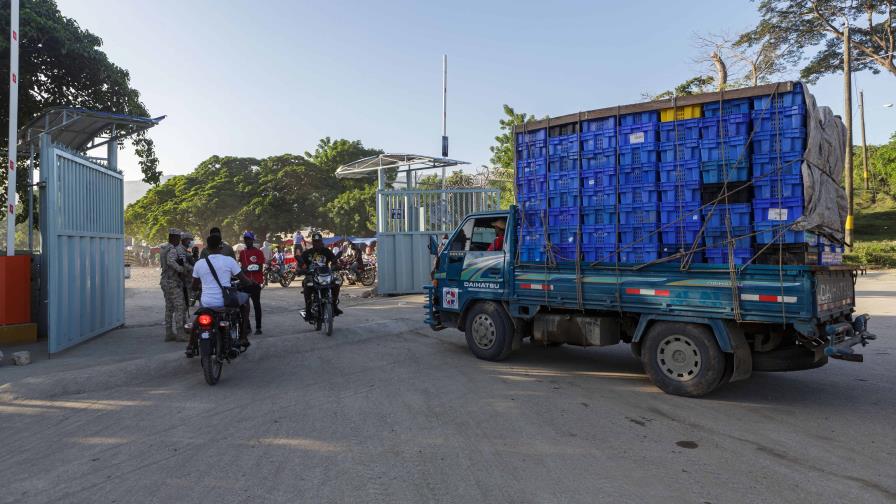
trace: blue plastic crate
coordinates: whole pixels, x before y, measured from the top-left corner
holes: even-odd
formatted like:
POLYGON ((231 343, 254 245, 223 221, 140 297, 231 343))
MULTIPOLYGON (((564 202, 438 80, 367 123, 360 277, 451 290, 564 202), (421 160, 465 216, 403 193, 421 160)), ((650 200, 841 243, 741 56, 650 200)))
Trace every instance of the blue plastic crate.
POLYGON ((548 191, 549 208, 553 211, 555 209, 562 209, 566 210, 572 208, 578 213, 579 204, 580 200, 578 188, 573 188, 575 189, 554 192, 548 191))
POLYGON ((625 245, 619 252, 620 262, 625 263, 629 263, 642 264, 655 261, 659 258, 659 244, 634 245, 625 245))
POLYGON ((517 144, 526 142, 530 142, 545 141, 547 137, 547 133, 545 127, 540 129, 534 130, 526 132, 518 133, 516 138, 517 144))
POLYGON ((660 145, 660 161, 664 163, 668 162, 683 161, 699 161, 701 156, 700 147, 700 140, 687 140, 680 142, 665 142, 660 145))
POLYGON ((527 211, 520 211, 518 214, 520 217, 519 225, 523 233, 530 232, 541 232, 547 224, 547 218, 546 211, 542 210, 531 210, 527 211))
POLYGON ((543 141, 540 146, 533 143, 529 143, 517 146, 516 155, 517 160, 527 161, 537 159, 544 159, 546 156, 546 148, 543 141))
POLYGON ((522 176, 526 177, 536 175, 545 175, 547 172, 547 162, 543 159, 536 159, 538 160, 518 161, 517 166, 518 166, 517 173, 522 176))
POLYGON ((739 160, 702 161, 700 167, 701 176, 704 184, 714 184, 727 182, 744 182, 750 179, 749 159, 741 159, 739 160))
MULTIPOLYGON (((698 238, 702 225, 701 220, 688 220, 668 225, 663 224, 661 227, 661 235, 662 243, 692 243, 698 238)), ((680 215, 684 214, 686 219, 688 218, 687 214, 681 213, 669 213, 670 216, 680 215)))
POLYGON ((535 175, 528 177, 521 177, 518 181, 518 194, 522 196, 544 194, 546 190, 546 175, 535 175))
POLYGON ((629 185, 620 185, 619 192, 620 200, 620 204, 627 205, 635 205, 647 203, 657 203, 659 200, 659 191, 656 184, 629 185))
POLYGON ((657 224, 659 221, 658 203, 648 203, 639 205, 619 205, 619 221, 621 225, 648 224, 657 224))
POLYGON ((552 156, 549 160, 549 164, 548 171, 551 173, 565 173, 574 175, 579 169, 579 161, 577 157, 559 156, 552 156))
POLYGON ((654 224, 643 225, 639 224, 633 225, 620 225, 619 228, 620 243, 625 244, 652 244, 659 243, 660 239, 660 234, 657 230, 657 226, 654 224))
POLYGON ((665 183, 660 184, 661 198, 663 202, 673 202, 700 203, 701 199, 701 185, 698 180, 689 181, 665 183))
POLYGON ((786 154, 798 154, 802 155, 805 149, 806 137, 806 132, 805 128, 795 128, 776 131, 767 131, 754 133, 752 142, 753 146, 753 152, 757 155, 775 155, 779 153, 786 154))
POLYGON ((603 207, 587 207, 582 209, 583 225, 612 225, 616 223, 617 209, 617 205, 608 205, 603 207))
POLYGON ((751 220, 752 208, 750 203, 723 204, 719 203, 718 204, 705 206, 702 210, 704 217, 708 222, 705 229, 726 229, 726 216, 730 217, 730 224, 732 227, 751 226, 751 220))
POLYGON ((650 144, 636 144, 619 148, 619 166, 625 166, 651 164, 658 161, 659 144, 654 143, 650 144))
POLYGON ((636 124, 640 124, 654 122, 659 122, 659 116, 658 112, 653 111, 651 112, 647 112, 628 114, 620 116, 620 126, 630 126, 636 124))
POLYGON ((548 152, 549 156, 566 156, 578 154, 578 147, 579 141, 577 133, 570 135, 563 135, 549 138, 548 143, 548 152))
POLYGON ((590 132, 606 130, 611 130, 615 128, 615 115, 607 117, 582 121, 582 132, 590 132))
POLYGON ((540 211, 546 209, 547 200, 546 193, 544 194, 538 194, 518 195, 517 201, 520 208, 526 212, 540 211))
POLYGON ((777 243, 794 244, 798 244, 805 243, 811 245, 817 244, 817 235, 806 231, 797 231, 790 229, 792 222, 763 222, 754 224, 755 238, 756 243, 761 244, 777 243))
POLYGON ((805 127, 806 119, 806 110, 804 105, 778 109, 766 110, 756 110, 752 111, 753 129, 755 132, 776 131, 787 129, 800 128, 805 127))
POLYGON ((736 99, 724 100, 721 104, 717 101, 704 104, 703 107, 703 117, 711 117, 726 116, 734 114, 746 114, 750 113, 751 107, 750 99, 746 98, 742 99, 736 99))
POLYGON ((803 214, 803 199, 801 195, 798 197, 784 198, 762 199, 757 198, 753 200, 754 220, 757 224, 769 222, 780 224, 793 222, 803 214))
POLYGON ((614 223, 610 225, 582 225, 582 250, 592 248, 613 245, 617 244, 616 233, 616 227, 614 223))
POLYGON ((550 192, 574 190, 578 188, 578 180, 574 177, 572 177, 565 173, 553 172, 548 175, 548 189, 550 192))
POLYGON ((616 188, 616 168, 605 169, 589 170, 583 170, 581 177, 582 189, 609 188, 615 192, 616 188))
POLYGON ((548 229, 548 235, 551 245, 562 247, 575 247, 578 234, 578 226, 554 226, 548 229))
POLYGON ((701 135, 701 119, 689 119, 676 121, 664 122, 660 123, 660 142, 680 142, 690 140, 699 140, 701 135))
POLYGON ((616 167, 616 149, 609 149, 604 151, 582 152, 582 167, 583 173, 590 170, 596 170, 612 168, 616 167))
POLYGON ((786 176, 772 176, 754 180, 754 192, 755 198, 766 199, 771 199, 801 197, 803 196, 803 187, 801 175, 788 175, 786 176))
POLYGON ((805 104, 801 83, 795 83, 793 87, 793 91, 787 92, 781 92, 759 97, 752 98, 754 110, 777 109, 788 107, 800 106, 805 104))
POLYGON ((674 226, 683 226, 690 229, 695 225, 702 226, 702 214, 699 203, 664 202, 660 204, 661 212, 661 222, 663 226, 670 226, 663 229, 670 229, 674 226))
POLYGON ((543 247, 526 247, 520 246, 519 257, 521 263, 545 263, 546 255, 543 247))
MULTIPOLYGON (((707 248, 704 252, 707 264, 729 264, 729 256, 727 247, 721 248, 707 248)), ((752 249, 749 248, 733 249, 734 264, 746 264, 752 257, 752 249)))
POLYGON ((613 128, 609 130, 602 130, 590 132, 585 132, 581 133, 582 153, 595 152, 601 152, 609 150, 615 150, 616 146, 616 132, 613 128))
POLYGON ((657 143, 659 138, 659 122, 646 122, 648 123, 635 124, 627 126, 619 126, 619 145, 623 147, 631 145, 650 144, 657 143))
POLYGON ((700 161, 694 160, 689 161, 679 161, 660 163, 660 183, 695 181, 700 180, 700 161))
POLYGON ((619 170, 620 174, 620 186, 642 184, 654 184, 658 181, 659 163, 651 163, 649 164, 621 166, 619 170))
MULTIPOLYGON (((680 253, 684 254, 690 252, 693 246, 693 240, 682 243, 668 243, 664 242, 660 250, 660 257, 668 257, 676 255, 680 253)), ((690 253, 690 263, 693 264, 704 263, 704 256, 701 243, 698 243, 695 251, 690 253)), ((674 260, 667 261, 666 264, 674 264, 679 263, 685 259, 685 255, 683 255, 674 260)))
POLYGON ((736 137, 744 137, 749 135, 751 126, 751 116, 748 112, 747 113, 731 114, 724 116, 711 117, 700 119, 701 138, 706 139, 716 139, 736 137))
POLYGON ((702 161, 737 160, 748 160, 748 146, 747 137, 732 137, 720 141, 717 139, 702 139, 700 142, 700 155, 702 161))
POLYGON ((779 176, 797 175, 801 175, 802 155, 797 153, 790 154, 770 155, 756 155, 752 157, 753 177, 754 181, 760 179, 775 178, 779 176))
POLYGON ((752 236, 752 228, 749 226, 732 226, 729 239, 729 235, 727 229, 707 228, 704 232, 704 241, 708 247, 728 247, 729 240, 733 242, 736 249, 741 248, 751 248, 752 236))
POLYGON ((604 188, 600 187, 594 187, 590 188, 582 188, 582 208, 595 207, 599 207, 615 205, 617 193, 616 192, 615 187, 604 188))
POLYGON ((589 262, 615 263, 617 259, 616 245, 611 245, 609 246, 604 246, 583 248, 583 260, 589 262))

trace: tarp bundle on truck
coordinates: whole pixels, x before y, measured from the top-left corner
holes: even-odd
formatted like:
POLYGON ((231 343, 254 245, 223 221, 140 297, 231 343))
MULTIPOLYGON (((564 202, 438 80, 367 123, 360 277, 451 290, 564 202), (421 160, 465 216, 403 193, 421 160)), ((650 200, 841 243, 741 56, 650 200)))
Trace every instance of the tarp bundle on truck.
POLYGON ((733 264, 827 264, 840 262, 847 199, 839 183, 845 151, 845 128, 827 107, 818 107, 800 83, 784 83, 603 109, 523 124, 515 129, 517 200, 521 210, 518 260, 523 263, 555 263, 569 261, 639 264, 662 262, 733 264))

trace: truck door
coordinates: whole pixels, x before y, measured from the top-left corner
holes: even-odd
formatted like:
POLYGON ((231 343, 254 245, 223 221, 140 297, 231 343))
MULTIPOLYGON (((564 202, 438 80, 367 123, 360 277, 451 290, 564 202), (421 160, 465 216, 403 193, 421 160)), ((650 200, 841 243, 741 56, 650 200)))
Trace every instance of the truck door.
POLYGON ((442 258, 445 262, 445 275, 440 284, 441 309, 461 311, 469 298, 474 296, 478 299, 500 299, 503 293, 504 269, 506 257, 504 235, 508 224, 506 216, 491 216, 487 217, 472 217, 466 220, 449 242, 442 258))

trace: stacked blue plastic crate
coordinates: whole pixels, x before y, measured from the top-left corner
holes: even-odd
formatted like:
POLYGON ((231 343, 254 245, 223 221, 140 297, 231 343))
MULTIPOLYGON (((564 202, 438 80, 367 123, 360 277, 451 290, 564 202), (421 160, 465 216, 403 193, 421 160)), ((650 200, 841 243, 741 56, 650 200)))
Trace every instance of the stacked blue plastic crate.
POLYGON ((792 91, 753 99, 753 176, 754 196, 753 207, 757 241, 761 244, 775 243, 817 245, 817 238, 809 233, 789 230, 788 226, 801 216, 804 204, 801 174, 801 167, 806 135, 806 107, 801 86, 797 83, 792 91))
POLYGON ((616 161, 617 131, 614 117, 582 121, 581 146, 582 165, 580 178, 582 201, 582 253, 585 261, 615 262, 617 242, 616 217, 617 207, 617 166, 616 161))
MULTIPOLYGON (((670 256, 692 249, 701 227, 702 219, 699 211, 701 182, 699 178, 701 118, 679 119, 679 110, 672 112, 672 120, 660 123, 661 157, 660 174, 662 241, 662 256, 670 256)), ((702 251, 698 251, 690 257, 692 262, 702 262, 702 251)))
POLYGON ((659 118, 657 112, 646 112, 620 116, 619 135, 619 238, 620 242, 619 261, 626 263, 644 263, 654 261, 658 258, 660 243, 658 230, 659 224, 659 210, 658 161, 660 149, 659 136, 659 118))
POLYGON ((581 209, 579 174, 579 137, 576 123, 567 125, 551 127, 548 133, 548 188, 547 192, 548 202, 548 236, 552 248, 553 260, 558 261, 577 261, 577 236, 579 229, 581 209))
POLYGON ((548 182, 547 161, 547 133, 545 129, 517 134, 516 141, 517 176, 517 190, 521 221, 519 225, 520 233, 519 257, 522 262, 543 262, 546 256, 545 249, 545 227, 547 219, 547 186, 548 182))
POLYGON ((701 178, 704 183, 704 198, 702 211, 706 222, 704 229, 706 262, 713 264, 729 264, 732 259, 729 255, 729 246, 733 244, 733 258, 734 264, 743 264, 752 258, 752 205, 746 201, 735 202, 722 197, 749 180, 750 147, 749 142, 751 103, 749 99, 733 99, 720 102, 708 103, 703 106, 704 117, 701 122, 701 178))

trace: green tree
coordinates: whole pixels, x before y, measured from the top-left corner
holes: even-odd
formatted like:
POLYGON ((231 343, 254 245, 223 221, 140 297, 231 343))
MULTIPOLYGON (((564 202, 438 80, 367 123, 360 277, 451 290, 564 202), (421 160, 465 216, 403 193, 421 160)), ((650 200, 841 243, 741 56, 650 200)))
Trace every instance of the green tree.
MULTIPOLYGON (((79 26, 76 21, 61 14, 54 0, 22 0, 20 7, 20 31, 18 121, 21 126, 36 116, 43 110, 52 106, 73 106, 140 116, 150 116, 137 90, 131 87, 130 76, 126 70, 112 63, 101 49, 102 39, 79 26)), ((153 142, 144 132, 132 138, 144 181, 157 185, 161 176, 153 142)), ((20 158, 17 179, 20 200, 27 201, 27 161, 20 158)), ((9 75, 10 66, 8 37, 1 37, 0 42, 0 74, 9 75)), ((10 22, 10 2, 1 2, 0 7, 0 32, 9 34, 10 22)), ((0 124, 8 124, 9 104, 8 93, 4 92, 0 94, 0 124)), ((7 171, 2 169, 0 184, 5 186, 7 171)), ((8 142, 5 128, 2 143, 4 149, 8 142)), ((5 206, 6 196, 5 190, 0 197, 0 202, 5 206)), ((23 213, 16 219, 22 221, 28 217, 23 213)))
MULTIPOLYGON (((460 170, 455 170, 445 178, 445 188, 471 188, 480 186, 473 175, 460 170)), ((431 174, 420 178, 417 182, 417 188, 428 190, 443 189, 442 177, 437 174, 431 174)))
MULTIPOLYGON (((869 146, 869 176, 870 188, 873 192, 886 195, 896 199, 896 133, 892 134, 888 143, 878 146, 869 146)), ((861 147, 855 147, 854 152, 854 178, 857 187, 862 187, 863 173, 862 154, 861 147)))
POLYGON ((503 110, 505 117, 499 120, 499 128, 500 132, 495 138, 496 144, 489 148, 492 154, 490 161, 492 174, 489 184, 501 190, 501 203, 503 209, 515 202, 514 176, 515 172, 514 160, 515 156, 514 149, 515 142, 513 132, 514 127, 535 120, 534 116, 523 113, 517 113, 510 105, 503 104, 503 110))
POLYGON ((736 44, 747 47, 755 47, 765 45, 778 48, 777 60, 792 65, 804 64, 800 72, 801 78, 810 82, 815 82, 824 75, 842 72, 843 60, 844 20, 849 22, 851 47, 854 52, 852 63, 854 71, 868 70, 876 74, 883 70, 896 75, 896 17, 893 12, 896 0, 760 0, 757 5, 761 18, 756 27, 741 36, 736 44))

